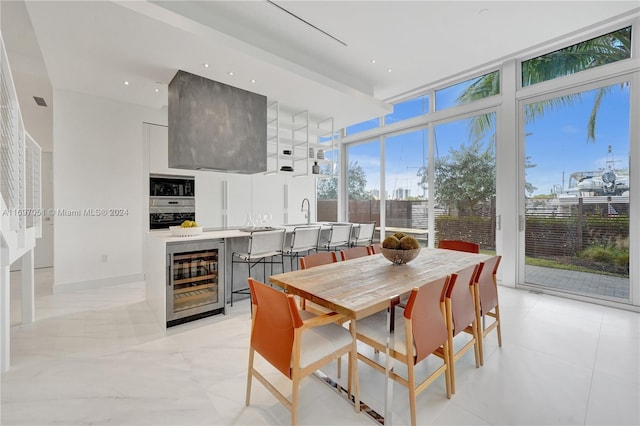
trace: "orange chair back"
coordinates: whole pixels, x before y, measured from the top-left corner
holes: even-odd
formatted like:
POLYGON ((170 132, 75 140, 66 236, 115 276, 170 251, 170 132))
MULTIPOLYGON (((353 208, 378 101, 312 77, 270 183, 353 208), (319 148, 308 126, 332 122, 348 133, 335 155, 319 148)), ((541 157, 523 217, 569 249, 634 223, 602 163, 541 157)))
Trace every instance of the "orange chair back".
POLYGON ((478 272, 479 265, 474 265, 459 271, 451 276, 451 279, 445 296, 451 300, 451 309, 454 329, 453 334, 454 336, 465 329, 471 323, 475 321, 475 303, 473 293, 473 285, 475 285, 475 279, 478 272))
POLYGON ((443 249, 448 249, 452 250, 468 252, 473 253, 479 253, 480 251, 479 244, 471 242, 456 240, 439 240, 438 243, 438 248, 443 249))
POLYGON ((335 252, 317 252, 304 257, 300 258, 300 268, 305 269, 326 264, 333 263, 338 261, 337 256, 335 252))
POLYGON ((340 251, 342 261, 353 259, 366 256, 372 254, 369 247, 365 246, 359 246, 346 249, 340 251))
POLYGON ((477 277, 477 286, 481 308, 481 312, 484 313, 493 309, 498 303, 498 297, 496 285, 496 273, 501 260, 501 256, 495 256, 482 263, 482 268, 477 277))
POLYGON ((419 288, 413 289, 408 300, 404 313, 405 318, 411 319, 414 345, 416 349, 416 355, 414 359, 415 365, 432 353, 444 343, 447 339, 447 328, 443 308, 445 293, 450 281, 449 275, 428 283, 419 288))
POLYGON ((294 338, 294 329, 301 327, 303 323, 292 295, 288 295, 251 278, 248 278, 255 308, 251 336, 251 346, 263 357, 286 376, 291 379, 291 366, 294 338))

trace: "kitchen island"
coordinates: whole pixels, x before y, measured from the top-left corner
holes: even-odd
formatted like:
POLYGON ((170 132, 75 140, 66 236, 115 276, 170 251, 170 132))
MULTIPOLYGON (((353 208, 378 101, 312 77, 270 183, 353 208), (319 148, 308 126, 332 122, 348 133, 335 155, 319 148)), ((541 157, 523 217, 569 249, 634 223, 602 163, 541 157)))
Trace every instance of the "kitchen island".
MULTIPOLYGON (((232 227, 228 228, 205 228, 202 234, 184 237, 173 236, 169 230, 152 230, 147 233, 144 256, 145 284, 146 299, 158 322, 163 328, 183 322, 218 313, 224 313, 228 295, 231 288, 230 276, 231 260, 233 251, 246 251, 251 230, 260 228, 232 227), (178 309, 176 301, 182 302, 205 297, 209 297, 217 300, 208 305, 210 309, 195 310, 188 306, 183 309, 182 315, 188 317, 183 321, 174 318, 178 309), (184 288, 174 290, 173 282, 182 283, 184 288), (212 282, 205 282, 200 276, 211 277, 212 282), (215 264, 215 272, 211 272, 212 266, 207 266, 206 262, 215 264), (207 272, 200 272, 206 268, 207 272)), ((307 224, 276 225, 272 228, 284 228, 289 235, 298 226, 307 226, 307 224)), ((328 233, 331 227, 331 222, 310 223, 311 226, 320 226, 323 233, 328 233)), ((242 286, 246 278, 243 274, 237 274, 235 287, 242 286)), ((284 267, 288 269, 288 261, 284 267)))

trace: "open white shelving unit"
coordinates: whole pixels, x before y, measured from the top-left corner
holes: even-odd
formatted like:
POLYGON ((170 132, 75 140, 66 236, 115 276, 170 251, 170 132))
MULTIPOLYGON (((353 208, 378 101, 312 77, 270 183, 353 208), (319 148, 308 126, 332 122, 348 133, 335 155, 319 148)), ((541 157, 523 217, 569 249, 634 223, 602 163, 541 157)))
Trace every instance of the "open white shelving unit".
POLYGON ((275 101, 268 105, 267 114, 267 174, 280 173, 290 174, 295 177, 312 175, 321 178, 327 178, 334 177, 336 172, 336 162, 333 153, 337 146, 337 140, 338 136, 333 123, 333 118, 314 121, 310 119, 309 111, 303 111, 296 113, 286 113, 281 110, 279 104, 275 101), (320 168, 321 173, 313 174, 313 163, 317 163, 320 168))

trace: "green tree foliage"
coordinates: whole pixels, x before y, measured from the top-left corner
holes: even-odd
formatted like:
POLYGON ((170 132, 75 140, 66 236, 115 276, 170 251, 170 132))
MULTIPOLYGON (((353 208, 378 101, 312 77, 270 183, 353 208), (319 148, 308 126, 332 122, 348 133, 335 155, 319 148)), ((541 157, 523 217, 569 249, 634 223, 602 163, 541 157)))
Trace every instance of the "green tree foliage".
MULTIPOLYGON (((449 209, 456 209, 460 216, 472 215, 475 208, 482 202, 486 202, 495 192, 495 154, 491 148, 486 148, 481 142, 473 142, 467 145, 462 145, 459 150, 451 149, 447 156, 437 159, 435 165, 435 199, 438 204, 449 209)), ((420 185, 425 185, 427 178, 426 168, 422 168, 418 173, 421 178, 420 185)))
MULTIPOLYGON (((626 59, 631 57, 631 26, 580 43, 522 62, 522 85, 526 86, 568 75, 584 70, 626 59)), ((568 105, 573 105, 582 101, 580 92, 527 105, 525 109, 525 116, 526 122, 532 122, 538 117, 549 111, 568 105)), ((495 73, 490 73, 479 78, 470 85, 457 99, 460 104, 484 98, 489 94, 494 94, 496 87, 499 87, 499 76, 495 73)), ((596 96, 587 125, 587 142, 595 142, 595 136, 597 116, 602 99, 612 89, 610 87, 600 89, 596 96)), ((495 126, 489 120, 495 120, 495 116, 480 115, 474 118, 470 124, 470 131, 477 139, 481 139, 490 132, 494 132, 495 126)))
MULTIPOLYGON (((364 168, 356 161, 350 163, 348 171, 348 185, 349 199, 355 200, 372 199, 370 192, 366 191, 367 178, 364 168)), ((335 178, 323 179, 319 179, 317 187, 317 193, 318 199, 337 199, 338 195, 338 180, 335 178)), ((330 169, 323 169, 322 173, 330 174, 330 169)))

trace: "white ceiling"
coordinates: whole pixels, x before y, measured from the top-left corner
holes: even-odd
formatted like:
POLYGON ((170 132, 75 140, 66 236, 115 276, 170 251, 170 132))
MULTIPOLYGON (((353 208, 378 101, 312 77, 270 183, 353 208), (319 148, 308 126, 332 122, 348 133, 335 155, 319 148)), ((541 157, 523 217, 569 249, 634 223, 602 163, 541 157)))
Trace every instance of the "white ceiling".
POLYGON ((384 114, 391 106, 386 102, 414 89, 508 56, 639 8, 637 1, 277 1, 277 6, 266 1, 25 1, 1 2, 2 32, 9 55, 27 129, 47 152, 52 150, 51 131, 52 87, 95 95, 154 108, 166 108, 168 83, 179 69, 265 95, 291 110, 308 110, 316 118, 334 117, 340 127, 384 114), (50 108, 35 107, 32 96, 44 96, 50 108), (276 6, 284 8, 318 29, 314 28, 276 6))

